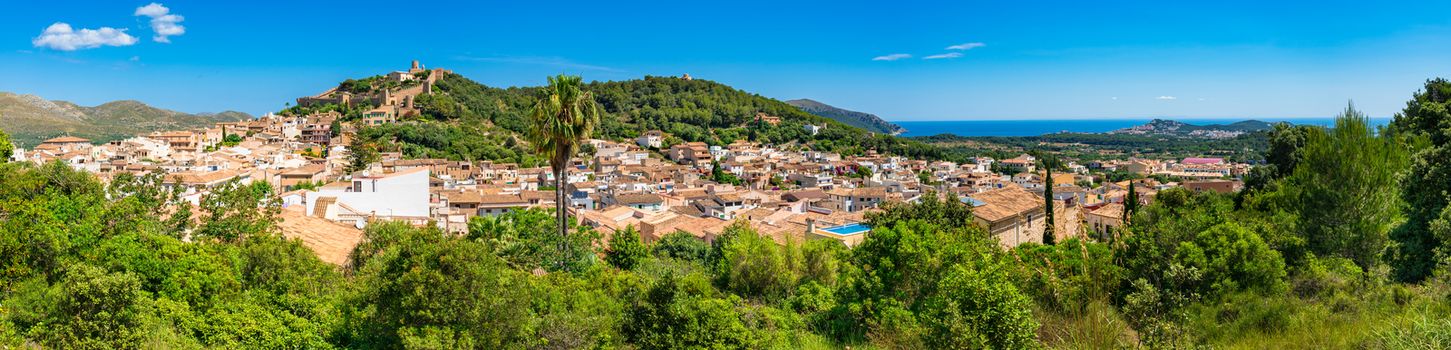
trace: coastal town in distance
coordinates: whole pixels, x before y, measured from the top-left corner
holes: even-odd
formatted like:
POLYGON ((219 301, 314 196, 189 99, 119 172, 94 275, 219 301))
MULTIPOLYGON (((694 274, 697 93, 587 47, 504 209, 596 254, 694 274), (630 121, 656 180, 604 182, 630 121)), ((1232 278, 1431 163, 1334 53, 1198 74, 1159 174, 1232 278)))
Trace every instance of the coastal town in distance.
POLYGON ((12 3, 0 18, 0 349, 594 349, 598 350, 1195 349, 1451 349, 1451 59, 1451 2, 1224 1, 1214 2, 849 2, 812 0, 711 2, 487 1, 54 1, 12 3))
MULTIPOLYGON (((212 186, 230 181, 261 182, 275 188, 282 200, 282 234, 299 239, 338 265, 361 239, 361 227, 374 220, 402 221, 417 225, 435 225, 449 232, 464 234, 470 218, 529 208, 554 208, 552 188, 564 187, 571 218, 607 235, 633 225, 647 242, 678 230, 709 242, 733 222, 742 221, 779 242, 830 239, 854 246, 870 231, 863 217, 886 202, 915 202, 923 195, 950 193, 972 208, 977 220, 1005 247, 1043 240, 1045 184, 1051 183, 1057 238, 1101 237, 1122 224, 1123 201, 1135 186, 1140 204, 1149 204, 1157 191, 1175 187, 1223 193, 1238 192, 1250 165, 1227 160, 1212 153, 1143 157, 1124 154, 1087 160, 1069 160, 1049 183, 1036 157, 1025 152, 1010 158, 974 157, 965 162, 917 159, 869 151, 857 156, 738 140, 728 143, 682 142, 659 130, 648 130, 630 139, 588 139, 595 152, 574 158, 561 184, 546 165, 523 166, 518 163, 410 157, 399 152, 382 152, 378 160, 350 172, 350 140, 357 128, 404 122, 421 114, 413 100, 432 91, 436 77, 453 73, 445 69, 425 69, 415 60, 409 68, 377 76, 373 83, 397 85, 360 94, 336 89, 297 99, 298 107, 330 106, 355 107, 353 116, 337 112, 268 114, 252 120, 225 122, 193 129, 160 131, 102 143, 74 136, 59 136, 13 153, 14 160, 42 164, 55 161, 108 178, 120 173, 164 173, 167 185, 182 189, 186 199, 196 205, 212 186), (712 172, 729 174, 734 181, 723 183, 712 172)), ((1195 130, 1184 137, 1219 139, 1237 137, 1245 131, 1195 130)), ((1146 125, 1118 131, 1138 135, 1175 131, 1146 125)), ((781 118, 758 111, 751 120, 776 125, 781 118)), ((805 125, 812 134, 828 125, 805 125)))

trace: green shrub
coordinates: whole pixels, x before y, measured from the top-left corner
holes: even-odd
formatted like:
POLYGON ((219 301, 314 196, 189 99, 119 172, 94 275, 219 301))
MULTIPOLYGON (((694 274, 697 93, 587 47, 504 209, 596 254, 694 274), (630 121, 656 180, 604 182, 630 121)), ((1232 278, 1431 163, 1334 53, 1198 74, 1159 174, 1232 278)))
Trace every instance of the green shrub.
POLYGON ((707 262, 710 254, 711 247, 703 240, 683 231, 676 231, 667 234, 659 239, 654 245, 652 252, 656 257, 666 258, 681 259, 695 262, 703 264, 707 262))
POLYGON ((605 260, 611 265, 624 270, 631 270, 641 263, 642 260, 648 257, 649 248, 641 241, 640 234, 631 224, 624 229, 614 232, 609 240, 609 245, 605 252, 605 260))
POLYGON ((1363 271, 1350 259, 1334 257, 1318 258, 1312 255, 1306 259, 1304 265, 1297 269, 1290 280, 1291 288, 1295 295, 1305 298, 1325 298, 1339 292, 1351 292, 1360 284, 1364 277, 1363 271))

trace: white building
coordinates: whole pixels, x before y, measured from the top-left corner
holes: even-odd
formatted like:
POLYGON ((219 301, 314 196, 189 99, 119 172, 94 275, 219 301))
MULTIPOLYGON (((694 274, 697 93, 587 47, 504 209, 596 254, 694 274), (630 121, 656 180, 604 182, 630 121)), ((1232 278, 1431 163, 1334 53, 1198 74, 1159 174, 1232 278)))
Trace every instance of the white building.
POLYGON ((636 139, 636 143, 642 147, 649 148, 654 148, 658 149, 662 147, 664 137, 662 132, 658 130, 651 130, 642 134, 636 139))
POLYGON ((418 223, 426 223, 430 216, 429 169, 425 167, 418 167, 389 174, 354 177, 349 186, 325 187, 307 194, 306 215, 320 217, 335 221, 354 224, 364 223, 370 218, 407 221, 418 223))

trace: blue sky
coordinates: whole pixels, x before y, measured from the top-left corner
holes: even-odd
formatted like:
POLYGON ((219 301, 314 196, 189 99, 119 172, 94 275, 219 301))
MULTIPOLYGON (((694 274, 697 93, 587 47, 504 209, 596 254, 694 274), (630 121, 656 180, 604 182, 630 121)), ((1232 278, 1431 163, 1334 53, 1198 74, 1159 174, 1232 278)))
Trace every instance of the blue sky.
POLYGON ((309 1, 164 1, 153 7, 150 1, 52 1, 10 3, 0 18, 0 89, 91 105, 127 98, 188 112, 239 110, 256 114, 276 110, 294 98, 319 92, 343 79, 404 69, 413 58, 431 67, 444 67, 491 86, 540 85, 550 73, 582 74, 587 80, 616 80, 687 73, 778 99, 811 98, 845 108, 875 113, 889 120, 1120 118, 1168 117, 1283 118, 1332 116, 1351 100, 1372 116, 1389 116, 1397 111, 1426 78, 1451 75, 1451 2, 1345 1, 1286 2, 1220 1, 1198 3, 1107 1, 962 2, 858 1, 802 2, 776 1, 476 2, 354 1, 332 4, 309 1))

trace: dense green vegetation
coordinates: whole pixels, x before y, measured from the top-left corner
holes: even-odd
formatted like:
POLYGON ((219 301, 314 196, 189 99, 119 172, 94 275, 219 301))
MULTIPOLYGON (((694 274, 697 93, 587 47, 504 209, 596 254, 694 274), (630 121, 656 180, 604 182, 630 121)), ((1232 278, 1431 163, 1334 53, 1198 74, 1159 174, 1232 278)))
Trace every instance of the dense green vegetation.
POLYGON ((0 344, 16 346, 29 343, 58 348, 259 347, 347 348, 591 348, 595 347, 682 348, 819 348, 862 343, 913 347, 1026 346, 1035 343, 1029 302, 1008 279, 1010 260, 975 226, 961 225, 970 215, 964 207, 939 203, 909 206, 872 220, 883 229, 859 249, 849 250, 835 241, 793 242, 782 246, 742 225, 732 226, 710 245, 681 232, 647 245, 630 229, 613 235, 609 250, 599 251, 600 236, 583 227, 564 237, 555 233, 551 213, 530 209, 470 222, 467 236, 397 223, 370 224, 348 267, 323 264, 298 242, 277 235, 277 204, 265 186, 230 182, 204 198, 195 217, 179 199, 179 193, 161 186, 160 176, 122 177, 105 187, 89 174, 55 163, 47 165, 0 164, 0 297, 0 344))
POLYGON ((1414 282, 1426 279, 1437 266, 1451 261, 1451 107, 1451 83, 1444 79, 1436 79, 1427 83, 1424 90, 1417 93, 1391 125, 1391 132, 1403 134, 1418 145, 1401 179, 1401 197, 1405 199, 1405 223, 1391 233, 1392 238, 1399 243, 1393 256, 1399 267, 1395 276, 1402 281, 1414 282))
POLYGON ((1235 162, 1247 162, 1265 159, 1264 151, 1268 148, 1268 132, 1249 132, 1233 138, 1216 139, 1154 135, 1074 133, 1057 133, 1038 136, 993 136, 967 137, 947 134, 912 138, 941 148, 945 158, 954 159, 976 156, 985 156, 1000 159, 1012 158, 1031 150, 1049 151, 1083 162, 1106 159, 1124 159, 1131 156, 1155 159, 1164 158, 1180 158, 1198 156, 1219 156, 1235 162))
POLYGON ((0 129, 0 163, 8 162, 13 155, 15 146, 13 144, 8 134, 4 131, 0 129))
POLYGON ((523 166, 536 166, 544 164, 545 160, 532 152, 516 133, 470 124, 458 124, 429 121, 418 122, 385 124, 377 126, 360 128, 354 136, 349 147, 352 152, 352 163, 356 169, 378 160, 378 152, 401 152, 406 158, 439 158, 457 160, 488 160, 517 163, 523 166))

